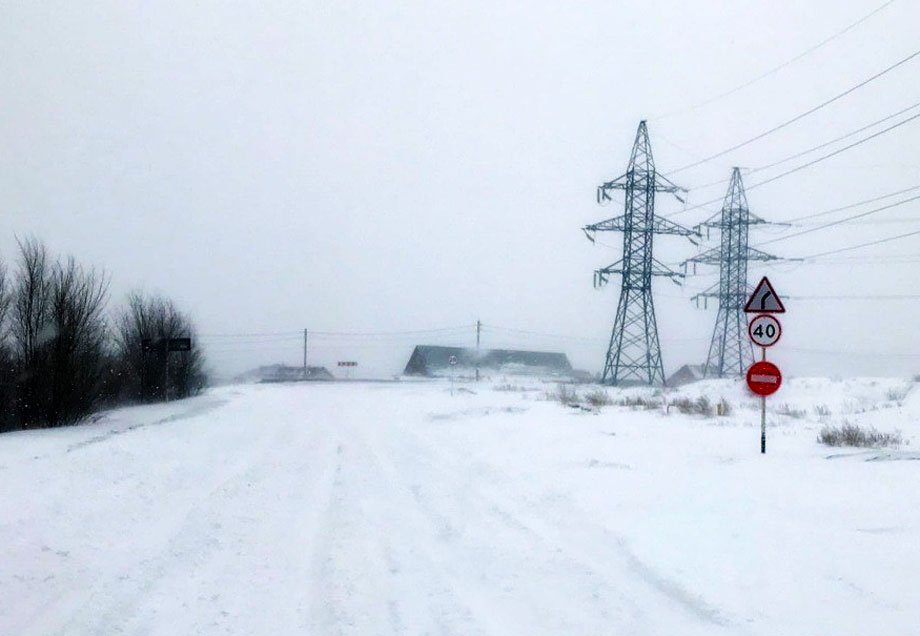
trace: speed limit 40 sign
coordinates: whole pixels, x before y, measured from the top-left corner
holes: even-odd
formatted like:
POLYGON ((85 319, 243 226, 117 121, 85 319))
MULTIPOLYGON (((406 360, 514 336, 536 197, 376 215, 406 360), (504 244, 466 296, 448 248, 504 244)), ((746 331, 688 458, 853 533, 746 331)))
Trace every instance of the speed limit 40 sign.
POLYGON ((769 347, 775 344, 780 338, 782 331, 779 321, 773 316, 769 314, 760 314, 753 318, 749 324, 748 330, 751 341, 755 344, 761 347, 769 347))

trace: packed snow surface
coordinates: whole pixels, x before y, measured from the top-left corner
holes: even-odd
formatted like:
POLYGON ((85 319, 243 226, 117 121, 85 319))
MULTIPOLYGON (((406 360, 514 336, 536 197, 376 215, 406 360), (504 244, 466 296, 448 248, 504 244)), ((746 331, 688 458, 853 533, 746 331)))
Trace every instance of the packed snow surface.
MULTIPOLYGON (((547 398, 556 385, 493 377, 480 382, 327 383, 222 387, 183 402, 114 410, 89 425, 0 435, 0 634, 665 634, 917 634, 920 626, 920 387, 902 379, 791 379, 769 400, 767 455, 760 455, 759 402, 734 381, 704 381, 657 397, 651 389, 606 389, 611 400, 666 397, 670 406, 574 408, 547 398), (901 447, 881 449, 830 448, 815 441, 821 427, 846 422, 902 434, 901 447), (680 413, 677 401, 704 396, 732 407, 727 416, 680 413)), ((575 387, 582 395, 598 387, 575 387)))

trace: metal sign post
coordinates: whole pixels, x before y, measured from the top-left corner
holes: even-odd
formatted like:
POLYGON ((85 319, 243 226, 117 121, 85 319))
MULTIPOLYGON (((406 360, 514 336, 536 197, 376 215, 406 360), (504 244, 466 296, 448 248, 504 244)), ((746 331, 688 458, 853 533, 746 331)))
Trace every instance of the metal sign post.
POLYGON ((346 379, 351 379, 351 373, 352 369, 358 366, 358 361, 338 361, 337 366, 345 368, 346 379))
POLYGON ((755 363, 748 369, 746 377, 747 384, 751 392, 761 397, 761 453, 766 454, 766 396, 773 394, 779 389, 782 382, 782 376, 778 367, 770 362, 766 361, 766 349, 779 341, 782 333, 781 322, 771 314, 785 313, 785 307, 769 280, 764 276, 751 295, 744 308, 745 313, 758 313, 749 323, 748 334, 751 341, 762 349, 761 361, 755 363))
MULTIPOLYGON (((747 373, 747 384, 751 391, 761 397, 761 453, 765 453, 766 442, 765 411, 766 396, 778 391, 782 381, 781 371, 775 365, 763 359, 750 367, 747 373)), ((762 348, 764 359, 767 350, 762 348)))
POLYGON ((453 397, 454 381, 454 369, 458 363, 458 358, 454 355, 450 355, 448 362, 450 366, 450 393, 453 397))
MULTIPOLYGON (((164 355, 164 401, 169 402, 169 352, 189 352, 192 348, 191 338, 187 337, 180 337, 176 338, 143 338, 141 341, 142 354, 153 353, 160 353, 164 355)), ((146 362, 145 364, 145 374, 146 372, 146 362)))

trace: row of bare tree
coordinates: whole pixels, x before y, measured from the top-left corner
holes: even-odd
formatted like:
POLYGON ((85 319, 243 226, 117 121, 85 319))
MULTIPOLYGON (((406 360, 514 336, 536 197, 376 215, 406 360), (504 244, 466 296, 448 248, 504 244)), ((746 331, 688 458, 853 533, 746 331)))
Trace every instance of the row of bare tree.
POLYGON ((142 342, 161 342, 169 338, 196 337, 190 319, 164 298, 132 294, 125 309, 111 316, 107 312, 109 278, 97 270, 84 268, 72 258, 54 259, 40 240, 21 240, 16 265, 11 273, 0 264, 0 431, 75 424, 101 408, 117 404, 187 397, 200 391, 206 383, 201 352, 195 347, 186 352, 168 352, 165 347, 142 347, 142 342))

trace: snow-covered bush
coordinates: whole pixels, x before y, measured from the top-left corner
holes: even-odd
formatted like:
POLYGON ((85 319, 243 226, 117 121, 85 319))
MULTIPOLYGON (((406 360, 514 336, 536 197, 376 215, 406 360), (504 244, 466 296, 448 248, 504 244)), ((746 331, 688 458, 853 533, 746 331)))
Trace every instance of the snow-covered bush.
POLYGON ((585 401, 592 407, 597 408, 612 404, 612 401, 607 392, 601 389, 595 389, 585 395, 585 401))
POLYGON ((796 419, 800 419, 804 418, 807 414, 806 410, 800 409, 796 409, 786 403, 782 403, 777 409, 777 413, 796 419))
POLYGON ((700 396, 695 400, 685 397, 677 399, 669 403, 668 408, 672 406, 676 408, 681 414, 693 414, 702 415, 710 418, 714 413, 713 405, 709 398, 705 396, 700 396))
POLYGON ((570 405, 579 403, 581 400, 576 391, 569 385, 559 382, 554 392, 546 392, 546 398, 551 401, 557 401, 564 405, 570 405))
POLYGON ((661 408, 663 401, 654 397, 647 398, 642 396, 630 397, 628 396, 615 402, 619 406, 623 406, 635 409, 654 410, 661 408))
POLYGON ((826 426, 821 429, 818 436, 818 441, 823 444, 831 446, 874 447, 898 446, 903 441, 899 432, 889 433, 880 432, 873 428, 865 429, 846 421, 842 426, 837 428, 826 426))

